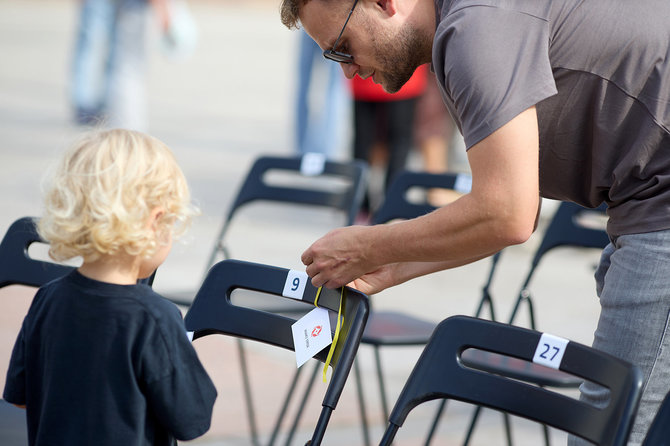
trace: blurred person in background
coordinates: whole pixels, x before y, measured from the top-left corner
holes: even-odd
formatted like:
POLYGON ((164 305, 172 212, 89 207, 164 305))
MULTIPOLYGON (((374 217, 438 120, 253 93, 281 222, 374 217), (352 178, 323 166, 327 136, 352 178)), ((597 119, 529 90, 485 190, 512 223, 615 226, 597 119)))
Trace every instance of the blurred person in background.
POLYGON ((309 152, 321 153, 328 159, 334 159, 343 142, 344 126, 349 109, 350 96, 346 88, 346 79, 339 68, 325 59, 320 48, 304 31, 299 31, 299 39, 298 68, 295 118, 296 144, 299 155, 309 152))
MULTIPOLYGON (((392 94, 388 93, 370 77, 364 79, 358 76, 351 78, 351 87, 354 100, 354 110, 353 117, 354 123, 353 158, 365 161, 374 166, 385 165, 384 182, 384 192, 397 173, 405 169, 410 151, 414 145, 414 123, 417 100, 423 92, 426 84, 427 67, 423 66, 415 72, 408 82, 397 92, 392 94)), ((360 222, 379 205, 375 201, 381 202, 382 197, 376 200, 367 193, 363 206, 360 222)))
POLYGON ((167 0, 82 0, 74 52, 71 83, 71 100, 75 122, 80 125, 99 125, 104 123, 112 127, 147 130, 147 110, 145 86, 145 78, 147 66, 147 40, 152 8, 155 12, 162 31, 167 31, 170 23, 167 0))

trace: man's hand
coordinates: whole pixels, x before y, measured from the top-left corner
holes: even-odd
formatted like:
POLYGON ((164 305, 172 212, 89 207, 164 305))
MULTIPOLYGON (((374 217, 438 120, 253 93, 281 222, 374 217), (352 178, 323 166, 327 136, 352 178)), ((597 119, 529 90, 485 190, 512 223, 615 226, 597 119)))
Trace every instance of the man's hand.
POLYGON ((389 265, 385 265, 356 279, 348 284, 349 287, 354 288, 363 293, 369 296, 380 292, 392 286, 396 285, 393 274, 396 264, 391 264, 389 265))
POLYGON ((312 279, 312 284, 317 287, 322 286, 329 288, 336 288, 346 285, 351 282, 376 268, 369 258, 373 244, 370 238, 374 233, 372 227, 362 226, 351 226, 333 230, 315 242, 302 254, 301 259, 306 268, 306 272, 312 279))

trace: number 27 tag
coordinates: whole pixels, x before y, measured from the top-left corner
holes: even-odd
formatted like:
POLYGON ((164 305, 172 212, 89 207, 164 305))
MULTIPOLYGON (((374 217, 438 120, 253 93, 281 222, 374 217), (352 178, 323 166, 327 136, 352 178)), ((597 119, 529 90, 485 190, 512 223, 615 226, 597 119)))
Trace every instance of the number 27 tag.
POLYGON ((552 334, 543 333, 538 344, 533 358, 533 362, 558 370, 560 366, 567 345, 569 341, 566 339, 551 335, 552 334))
POLYGON ((305 271, 289 270, 284 286, 282 293, 282 296, 291 298, 301 300, 303 296, 306 284, 309 278, 305 271))

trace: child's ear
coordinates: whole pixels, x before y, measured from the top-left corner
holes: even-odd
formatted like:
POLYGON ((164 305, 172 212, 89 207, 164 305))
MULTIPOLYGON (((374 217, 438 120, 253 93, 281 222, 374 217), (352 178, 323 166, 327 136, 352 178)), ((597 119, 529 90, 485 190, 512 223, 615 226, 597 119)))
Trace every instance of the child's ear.
POLYGON ((165 213, 165 210, 161 207, 157 207, 151 210, 149 217, 147 221, 147 228, 150 229, 156 230, 158 221, 162 218, 165 213))

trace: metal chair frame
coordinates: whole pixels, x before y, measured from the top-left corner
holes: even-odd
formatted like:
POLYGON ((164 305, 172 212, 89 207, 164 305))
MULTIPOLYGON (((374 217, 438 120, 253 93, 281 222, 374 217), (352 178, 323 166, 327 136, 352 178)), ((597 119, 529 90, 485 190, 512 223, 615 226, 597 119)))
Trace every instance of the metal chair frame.
POLYGON ((624 446, 631 430, 641 395, 643 378, 639 368, 624 361, 590 347, 563 339, 561 344, 537 331, 491 321, 463 316, 454 316, 440 323, 415 366, 402 391, 389 418, 389 423, 380 445, 389 445, 413 408, 426 401, 438 399, 453 399, 494 409, 554 427, 602 446, 624 446), (522 381, 499 370, 493 373, 468 362, 463 353, 473 349, 486 351, 528 362, 537 362, 607 387, 611 393, 606 407, 598 408, 564 394, 522 381), (541 362, 539 358, 548 349, 561 353, 548 364, 541 362))
MULTIPOLYGON (((254 161, 226 215, 207 263, 208 269, 219 260, 232 258, 230 251, 226 245, 226 236, 240 210, 251 203, 270 202, 336 210, 344 215, 343 224, 347 226, 354 223, 362 203, 367 186, 368 168, 363 161, 339 162, 324 159, 321 169, 305 173, 304 165, 311 155, 285 157, 277 156, 261 156, 254 161), (348 183, 338 190, 316 189, 310 188, 298 181, 281 184, 270 184, 267 177, 272 172, 291 174, 297 180, 306 178, 310 179, 329 178, 343 180, 348 183)), ((246 355, 241 338, 237 343, 249 426, 253 444, 259 446, 259 438, 251 386, 248 376, 246 355)), ((302 309, 291 302, 287 302, 278 307, 268 307, 267 311, 279 313, 293 313, 302 309)), ((273 445, 284 416, 280 413, 269 444, 273 445)), ((303 368, 298 368, 291 385, 291 389, 295 388, 302 372, 303 368)), ((310 378, 304 393, 303 402, 307 399, 314 379, 310 378)), ((294 420, 289 437, 289 442, 301 416, 300 411, 294 420)), ((288 393, 284 403, 284 408, 289 405, 293 393, 288 393)), ((187 307, 191 302, 184 302, 177 299, 171 299, 187 307)), ((318 364, 315 364, 312 377, 316 376, 318 364)))
MULTIPOLYGON (((579 217, 589 214, 603 217, 607 207, 603 205, 595 209, 588 209, 571 202, 561 202, 545 231, 541 242, 534 254, 529 268, 516 299, 507 322, 513 324, 522 306, 527 305, 530 328, 536 329, 535 313, 530 290, 530 283, 541 261, 547 253, 556 248, 563 247, 593 248, 602 249, 609 243, 609 238, 604 229, 584 226, 579 217)), ((582 381, 574 377, 537 367, 531 363, 521 367, 512 361, 506 361, 501 364, 518 369, 521 378, 544 386, 568 388, 577 388, 582 381)), ((472 437, 474 429, 482 408, 476 407, 463 444, 468 445, 472 437)), ((427 446, 431 441, 447 400, 441 402, 426 442, 427 446)), ((489 287, 500 256, 499 252, 494 256, 488 280, 484 288, 484 295, 488 294, 489 287)), ((491 362, 487 355, 481 354, 476 358, 470 358, 484 367, 486 362, 491 362)), ((511 431, 509 425, 509 420, 505 416, 505 422, 508 445, 512 445, 511 431)), ((543 433, 546 446, 550 444, 548 428, 543 425, 543 433)))
MULTIPOLYGON (((212 334, 222 334, 261 342, 289 350, 294 350, 291 325, 295 322, 293 318, 255 308, 251 308, 231 303, 232 292, 237 289, 251 290, 269 295, 282 296, 291 270, 253 263, 234 260, 224 260, 214 265, 209 272, 185 318, 186 329, 195 333, 193 339, 212 334)), ((332 373, 322 404, 322 410, 312 437, 307 444, 317 446, 321 443, 332 412, 336 407, 357 352, 369 312, 367 296, 355 290, 347 289, 342 302, 343 323, 331 361, 332 373)), ((318 299, 319 307, 327 309, 336 316, 340 305, 341 291, 323 288, 318 299)), ((314 304, 318 289, 313 287, 305 275, 305 288, 300 300, 305 303, 314 304)), ((328 349, 324 349, 314 357, 323 363, 327 359, 328 349)))

